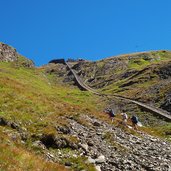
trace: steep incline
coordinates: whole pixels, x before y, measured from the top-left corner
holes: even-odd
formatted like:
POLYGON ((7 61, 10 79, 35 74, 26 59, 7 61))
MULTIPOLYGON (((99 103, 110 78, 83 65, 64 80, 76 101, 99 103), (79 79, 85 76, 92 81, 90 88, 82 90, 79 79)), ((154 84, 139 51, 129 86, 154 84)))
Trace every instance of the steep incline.
MULTIPOLYGON (((72 63, 73 67, 72 68, 86 85, 98 91, 102 92, 106 94, 115 94, 139 101, 145 104, 149 104, 156 107, 167 111, 171 113, 171 55, 171 51, 160 50, 158 51, 154 51, 139 53, 123 55, 107 58, 94 62, 86 61, 72 63)), ((138 114, 141 112, 137 110, 138 114)))
POLYGON ((76 80, 78 86, 79 86, 84 90, 86 90, 98 95, 102 95, 98 93, 93 89, 89 87, 89 86, 84 83, 83 82, 81 79, 81 77, 80 79, 72 68, 70 64, 67 62, 66 63, 66 64, 74 76, 76 80))
POLYGON ((82 81, 78 76, 74 70, 72 68, 70 64, 66 62, 66 64, 70 70, 73 74, 79 86, 80 86, 85 90, 89 91, 95 94, 102 96, 112 96, 114 97, 123 99, 138 105, 152 112, 157 114, 157 115, 161 116, 170 121, 171 121, 171 114, 170 116, 167 112, 149 105, 145 104, 144 103, 129 99, 130 98, 126 98, 122 96, 116 95, 109 95, 96 92, 97 91, 93 89, 89 87, 89 86, 82 82, 82 81))

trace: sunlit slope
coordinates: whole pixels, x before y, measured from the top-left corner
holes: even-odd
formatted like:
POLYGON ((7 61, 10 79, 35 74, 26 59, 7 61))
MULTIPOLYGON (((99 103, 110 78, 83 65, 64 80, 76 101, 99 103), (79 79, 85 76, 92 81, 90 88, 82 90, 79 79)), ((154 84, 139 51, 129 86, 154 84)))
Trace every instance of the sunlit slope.
POLYGON ((87 111, 96 109, 95 103, 96 103, 94 98, 91 94, 87 92, 83 92, 76 88, 71 88, 64 85, 60 85, 51 83, 51 78, 46 75, 41 71, 37 69, 32 69, 18 68, 12 67, 12 64, 4 63, 0 63, 0 88, 1 86, 0 92, 1 94, 0 99, 1 107, 0 111, 0 115, 10 119, 18 119, 27 124, 28 121, 33 121, 34 123, 39 122, 40 118, 46 118, 52 115, 64 115, 68 112, 68 115, 73 112, 80 110, 87 111))
POLYGON ((168 107, 163 106, 171 89, 170 88, 170 84, 171 72, 170 68, 171 64, 171 51, 160 50, 162 51, 156 51, 137 53, 118 56, 114 57, 106 58, 102 60, 94 62, 84 62, 76 64, 73 68, 77 71, 78 75, 90 86, 104 93, 113 94, 117 94, 136 99, 146 102, 150 102, 155 103, 158 107, 162 106, 165 110, 168 107))
MULTIPOLYGON (((66 117, 77 117, 80 115, 96 113, 102 108, 102 104, 99 104, 99 99, 88 92, 83 92, 76 88, 70 87, 65 84, 61 85, 56 82, 54 83, 53 75, 45 74, 43 70, 34 68, 30 69, 21 67, 18 67, 12 63, 2 63, 1 61, 0 66, 0 130, 1 149, 0 162, 0 168, 4 168, 4 170, 27 170, 56 170, 62 170, 62 167, 55 164, 45 163, 41 165, 35 163, 40 163, 44 160, 34 154, 32 146, 34 141, 39 140, 45 135, 58 135, 56 127, 60 125, 67 125, 66 117), (31 151, 26 151, 31 148, 31 151), (24 143, 24 145, 20 144, 24 143)), ((74 141, 73 137, 68 135, 64 137, 69 140, 74 141)))
POLYGON ((4 127, 0 127, 0 170, 3 171, 26 171, 24 170, 31 171, 50 171, 48 170, 55 171, 66 171, 68 170, 63 167, 65 166, 58 165, 60 164, 45 161, 43 158, 37 155, 32 151, 28 150, 23 146, 16 140, 15 141, 9 136, 8 135, 12 134, 13 130, 7 129, 2 128, 4 127))

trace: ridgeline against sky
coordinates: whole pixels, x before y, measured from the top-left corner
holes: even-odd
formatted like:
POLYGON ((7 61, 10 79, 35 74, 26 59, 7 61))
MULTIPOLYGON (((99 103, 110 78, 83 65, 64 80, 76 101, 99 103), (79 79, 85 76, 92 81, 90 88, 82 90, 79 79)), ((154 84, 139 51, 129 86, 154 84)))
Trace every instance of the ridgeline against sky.
POLYGON ((134 0, 122 0, 118 1, 114 0, 81 0, 61 0, 46 0, 26 1, 18 0, 16 1, 1 1, 1 22, 0 26, 1 30, 0 35, 0 41, 16 47, 19 52, 35 61, 36 65, 41 65, 46 63, 53 58, 83 58, 91 60, 97 60, 106 57, 139 51, 143 51, 165 49, 171 49, 171 22, 170 24, 171 13, 170 9, 171 5, 171 1, 167 0, 144 0, 140 1, 134 0))

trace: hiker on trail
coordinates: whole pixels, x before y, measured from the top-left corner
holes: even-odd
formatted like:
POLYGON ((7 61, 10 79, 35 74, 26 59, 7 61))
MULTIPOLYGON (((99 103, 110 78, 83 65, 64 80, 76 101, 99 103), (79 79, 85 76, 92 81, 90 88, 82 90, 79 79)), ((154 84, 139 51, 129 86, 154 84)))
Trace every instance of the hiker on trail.
POLYGON ((137 116, 133 115, 131 118, 132 123, 132 127, 136 130, 137 130, 138 118, 137 116))
POLYGON ((126 127, 127 127, 127 123, 128 115, 126 113, 122 113, 120 114, 122 118, 122 119, 118 124, 117 126, 122 125, 126 127))
POLYGON ((115 114, 113 109, 110 108, 104 111, 109 115, 109 116, 113 124, 114 117, 117 115, 115 114))
POLYGON ((127 121, 128 117, 126 113, 121 113, 122 119, 122 124, 125 126, 127 126, 127 121))
POLYGON ((116 116, 113 109, 110 109, 109 114, 109 116, 113 124, 114 117, 116 116))

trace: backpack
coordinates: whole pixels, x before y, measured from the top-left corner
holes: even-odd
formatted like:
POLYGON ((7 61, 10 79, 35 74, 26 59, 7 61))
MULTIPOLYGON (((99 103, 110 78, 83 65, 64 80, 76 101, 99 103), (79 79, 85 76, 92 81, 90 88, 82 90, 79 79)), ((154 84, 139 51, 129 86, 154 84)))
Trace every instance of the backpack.
POLYGON ((131 120, 132 120, 133 123, 138 123, 138 117, 136 116, 132 116, 131 120))
POLYGON ((111 109, 109 113, 111 117, 114 117, 115 115, 113 109, 111 109))

